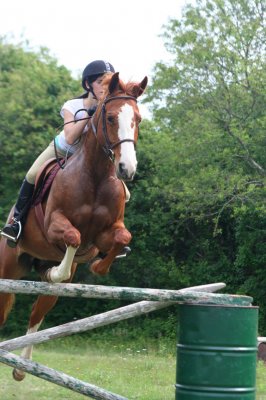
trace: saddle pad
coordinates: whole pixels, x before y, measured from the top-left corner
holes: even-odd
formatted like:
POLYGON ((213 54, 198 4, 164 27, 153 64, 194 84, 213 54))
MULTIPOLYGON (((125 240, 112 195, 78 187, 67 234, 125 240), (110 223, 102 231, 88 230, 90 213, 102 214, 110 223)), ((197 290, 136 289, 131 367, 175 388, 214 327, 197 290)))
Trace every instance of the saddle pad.
POLYGON ((35 185, 35 189, 32 202, 32 206, 34 207, 36 218, 40 228, 44 235, 46 236, 44 229, 44 211, 42 205, 42 201, 48 196, 52 183, 58 172, 60 168, 59 164, 57 163, 56 159, 51 159, 46 162, 40 171, 36 179, 35 185))

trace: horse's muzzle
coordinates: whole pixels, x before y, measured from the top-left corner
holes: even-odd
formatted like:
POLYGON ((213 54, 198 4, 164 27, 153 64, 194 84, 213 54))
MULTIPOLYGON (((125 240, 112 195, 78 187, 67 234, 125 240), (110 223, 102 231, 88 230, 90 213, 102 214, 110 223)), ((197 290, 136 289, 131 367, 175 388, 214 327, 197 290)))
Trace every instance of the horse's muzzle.
POLYGON ((132 181, 134 177, 135 173, 135 170, 131 169, 130 171, 128 168, 127 169, 124 163, 119 163, 118 168, 117 174, 118 178, 127 181, 132 181))

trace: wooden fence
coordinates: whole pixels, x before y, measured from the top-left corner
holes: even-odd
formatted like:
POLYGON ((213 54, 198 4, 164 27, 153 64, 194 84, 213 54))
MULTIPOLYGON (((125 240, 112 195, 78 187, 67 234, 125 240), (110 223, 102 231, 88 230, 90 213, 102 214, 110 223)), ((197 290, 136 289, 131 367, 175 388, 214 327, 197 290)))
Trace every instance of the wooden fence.
POLYGON ((76 321, 9 340, 0 343, 0 362, 16 368, 97 400, 126 400, 126 398, 79 380, 35 362, 13 355, 10 351, 61 337, 67 336, 138 316, 167 307, 176 303, 208 304, 238 306, 250 306, 253 298, 246 296, 240 296, 212 293, 225 287, 225 283, 217 283, 178 290, 153 289, 120 287, 109 287, 98 285, 72 284, 56 283, 52 284, 41 282, 4 280, 0 280, 0 293, 14 293, 63 296, 70 297, 75 297, 130 300, 138 302, 103 313, 76 321))

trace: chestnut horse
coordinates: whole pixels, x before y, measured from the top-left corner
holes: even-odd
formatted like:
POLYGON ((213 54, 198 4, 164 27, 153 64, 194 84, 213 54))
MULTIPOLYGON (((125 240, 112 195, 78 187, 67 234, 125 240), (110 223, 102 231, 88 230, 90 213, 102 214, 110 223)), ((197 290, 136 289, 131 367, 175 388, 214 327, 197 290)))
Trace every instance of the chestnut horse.
MULTIPOLYGON (((22 279, 34 266, 42 279, 50 282, 70 282, 79 263, 91 262, 91 271, 96 274, 105 275, 109 270, 114 259, 131 240, 131 234, 124 226, 125 190, 122 180, 132 180, 136 171, 137 162, 135 148, 138 137, 138 126, 141 119, 136 100, 145 90, 147 83, 147 76, 139 83, 125 83, 119 79, 119 73, 107 77, 104 82, 105 92, 104 98, 100 102, 94 115, 88 124, 88 130, 79 149, 67 162, 65 168, 60 170, 54 180, 48 198, 43 202, 44 216, 44 227, 40 228, 34 208, 30 209, 20 242, 16 248, 8 248, 5 237, 0 240, 0 279, 22 279), (95 258, 99 251, 107 255, 102 259, 95 258)), ((39 296, 32 309, 27 334, 37 331, 45 316, 57 302, 57 296, 39 296)), ((14 294, 0 294, 0 325, 4 325, 14 300, 14 294)), ((32 345, 22 350, 22 357, 30 359, 32 355, 32 345)), ((22 371, 13 370, 14 379, 21 380, 26 376, 22 371)), ((13 216, 11 211, 9 219, 13 216)))

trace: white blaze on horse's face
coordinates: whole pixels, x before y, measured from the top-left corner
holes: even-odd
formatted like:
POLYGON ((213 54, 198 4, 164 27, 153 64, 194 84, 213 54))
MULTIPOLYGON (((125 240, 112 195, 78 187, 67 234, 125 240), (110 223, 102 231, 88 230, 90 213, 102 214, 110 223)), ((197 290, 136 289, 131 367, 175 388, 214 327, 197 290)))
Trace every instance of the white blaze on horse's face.
MULTIPOLYGON (((121 153, 120 158, 116 167, 118 177, 125 180, 132 180, 136 171, 137 165, 137 161, 135 148, 134 143, 131 141, 121 143, 121 153)), ((136 127, 136 123, 134 117, 134 107, 128 104, 124 104, 121 108, 121 110, 118 115, 118 134, 119 140, 129 139, 134 141, 134 136, 136 127)))

